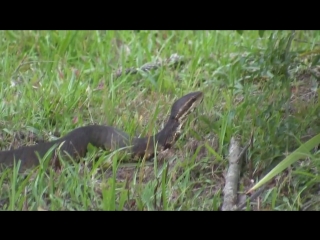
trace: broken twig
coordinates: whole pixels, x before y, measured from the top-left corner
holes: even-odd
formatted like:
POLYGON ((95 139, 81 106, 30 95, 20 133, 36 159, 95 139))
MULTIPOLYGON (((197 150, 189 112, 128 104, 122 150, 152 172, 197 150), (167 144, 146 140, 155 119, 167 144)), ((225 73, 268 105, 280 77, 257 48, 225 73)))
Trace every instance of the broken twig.
POLYGON ((245 148, 240 152, 240 144, 238 140, 234 137, 232 137, 230 142, 229 153, 229 166, 228 171, 226 177, 226 182, 224 190, 224 200, 222 208, 222 211, 226 211, 235 210, 237 209, 236 205, 237 195, 238 185, 240 173, 240 170, 241 160, 244 154, 250 145, 250 143, 249 142, 245 148))

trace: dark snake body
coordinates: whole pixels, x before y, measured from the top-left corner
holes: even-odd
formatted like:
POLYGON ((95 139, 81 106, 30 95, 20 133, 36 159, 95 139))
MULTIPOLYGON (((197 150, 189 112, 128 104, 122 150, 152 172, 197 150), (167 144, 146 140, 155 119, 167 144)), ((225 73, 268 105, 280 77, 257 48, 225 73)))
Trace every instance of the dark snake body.
POLYGON ((0 152, 0 167, 12 167, 15 161, 21 160, 20 167, 20 172, 38 165, 39 161, 38 155, 42 159, 51 148, 58 149, 64 155, 68 155, 73 158, 84 157, 87 152, 87 147, 89 143, 96 147, 108 150, 114 150, 126 147, 132 158, 137 159, 145 157, 147 159, 152 158, 156 152, 164 151, 172 146, 180 136, 180 131, 185 121, 187 116, 203 99, 203 92, 194 92, 186 95, 177 100, 172 106, 170 115, 163 129, 153 136, 141 138, 130 138, 126 133, 116 128, 110 126, 94 125, 80 127, 75 129, 63 137, 54 141, 47 142, 31 146, 27 146, 12 150, 0 152))

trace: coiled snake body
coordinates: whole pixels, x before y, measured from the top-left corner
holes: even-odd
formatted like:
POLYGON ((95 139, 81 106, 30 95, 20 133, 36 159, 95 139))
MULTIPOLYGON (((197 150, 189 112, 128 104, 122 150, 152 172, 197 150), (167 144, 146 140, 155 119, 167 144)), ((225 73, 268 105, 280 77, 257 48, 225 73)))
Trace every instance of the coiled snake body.
POLYGON ((12 167, 15 162, 21 161, 20 166, 20 173, 39 164, 39 157, 43 158, 48 151, 53 148, 59 149, 63 156, 68 155, 74 158, 79 157, 84 157, 87 152, 87 147, 89 143, 96 147, 111 150, 126 147, 132 158, 137 159, 144 157, 147 159, 153 158, 154 154, 169 148, 174 144, 179 137, 181 128, 186 120, 188 114, 192 112, 203 99, 203 92, 192 92, 178 99, 172 106, 170 115, 163 129, 153 136, 147 137, 130 139, 128 135, 119 129, 109 126, 97 125, 93 125, 81 127, 75 129, 60 139, 31 146, 27 146, 12 150, 0 152, 0 167, 12 167))

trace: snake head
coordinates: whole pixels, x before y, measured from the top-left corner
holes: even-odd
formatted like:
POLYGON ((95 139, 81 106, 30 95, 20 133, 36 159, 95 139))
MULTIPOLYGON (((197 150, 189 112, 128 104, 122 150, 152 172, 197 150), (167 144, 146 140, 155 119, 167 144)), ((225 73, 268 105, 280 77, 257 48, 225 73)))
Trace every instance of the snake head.
POLYGON ((171 116, 181 124, 183 124, 186 119, 187 115, 189 114, 202 102, 203 98, 203 93, 199 91, 197 92, 193 92, 186 95, 177 100, 173 105, 171 111, 171 116))

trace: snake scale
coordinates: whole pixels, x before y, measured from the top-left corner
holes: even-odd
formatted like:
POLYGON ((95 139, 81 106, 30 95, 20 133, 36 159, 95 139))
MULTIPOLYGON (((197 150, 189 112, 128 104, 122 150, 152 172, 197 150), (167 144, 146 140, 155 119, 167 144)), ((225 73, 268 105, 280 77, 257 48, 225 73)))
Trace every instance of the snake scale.
MULTIPOLYGON (((197 92, 192 92, 175 101, 172 106, 170 115, 163 129, 153 136, 137 138, 130 138, 128 134, 112 126, 92 125, 80 127, 73 130, 63 137, 54 141, 46 142, 30 146, 21 147, 17 149, 0 152, 0 167, 13 167, 14 163, 20 160, 20 167, 19 171, 22 172, 28 169, 39 165, 39 157, 43 158, 47 152, 51 149, 59 150, 62 157, 68 156, 75 158, 84 157, 87 152, 87 147, 89 143, 96 147, 111 151, 120 148, 126 148, 132 159, 139 159, 144 157, 148 159, 152 158, 155 154, 170 148, 176 142, 180 135, 182 127, 187 117, 198 105, 203 99, 203 93, 199 91, 197 92)), ((55 153, 51 160, 57 156, 55 153)))

